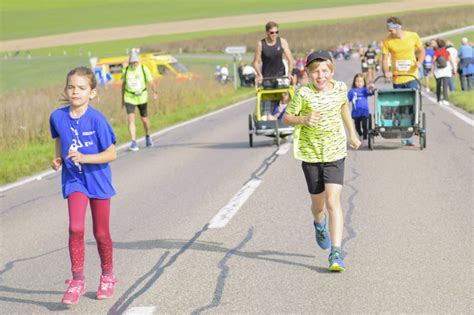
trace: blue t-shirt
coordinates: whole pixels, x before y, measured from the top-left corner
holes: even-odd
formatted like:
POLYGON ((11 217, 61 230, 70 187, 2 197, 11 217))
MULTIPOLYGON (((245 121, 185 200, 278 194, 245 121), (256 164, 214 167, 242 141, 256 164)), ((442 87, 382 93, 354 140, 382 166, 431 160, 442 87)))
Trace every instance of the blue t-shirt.
POLYGON ((352 105, 352 112, 351 114, 352 118, 369 117, 368 97, 374 94, 370 92, 367 87, 355 88, 351 89, 348 93, 348 99, 352 105))
POLYGON ((467 58, 473 58, 474 56, 474 50, 471 46, 466 44, 467 45, 463 45, 459 48, 458 55, 460 59, 467 58))
POLYGON ((111 176, 111 170, 108 163, 100 164, 76 164, 70 159, 66 159, 70 150, 76 150, 83 154, 96 154, 104 151, 117 142, 112 128, 102 113, 89 106, 83 115, 79 118, 71 118, 68 105, 52 112, 50 119, 50 126, 52 138, 60 138, 61 145, 62 169, 62 187, 63 197, 66 198, 73 192, 81 192, 85 194, 90 198, 103 199, 107 199, 116 194, 115 190, 112 185, 111 176))
POLYGON ((424 68, 429 69, 433 68, 432 67, 434 56, 434 50, 430 48, 425 48, 425 57, 423 63, 424 68))

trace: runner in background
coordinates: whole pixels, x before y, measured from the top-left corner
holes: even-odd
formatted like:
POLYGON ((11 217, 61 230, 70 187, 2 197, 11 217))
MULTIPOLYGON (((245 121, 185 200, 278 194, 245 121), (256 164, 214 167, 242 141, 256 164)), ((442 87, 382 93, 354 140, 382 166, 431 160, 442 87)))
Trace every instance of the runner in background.
POLYGON ((129 60, 129 65, 123 69, 122 76, 122 107, 125 107, 128 118, 128 127, 131 138, 131 143, 129 149, 132 151, 138 151, 139 149, 136 140, 135 109, 138 108, 146 135, 146 146, 150 148, 153 144, 150 134, 151 130, 150 122, 148 118, 148 112, 147 108, 148 100, 147 86, 151 85, 153 89, 153 99, 157 99, 158 97, 157 85, 151 74, 150 70, 145 66, 140 64, 140 58, 138 50, 132 50, 129 60))
POLYGON ((293 68, 293 58, 287 41, 283 38, 279 37, 279 27, 277 23, 271 21, 266 24, 265 28, 267 36, 257 43, 253 62, 253 66, 257 73, 256 82, 258 84, 262 83, 264 77, 276 77, 288 75, 294 84, 297 80, 292 76, 293 68), (283 55, 284 55, 288 64, 288 70, 286 74, 284 62, 283 61, 283 55))
POLYGON ((365 52, 365 56, 368 68, 367 77, 367 81, 372 83, 375 79, 376 73, 377 55, 375 50, 372 44, 370 44, 367 51, 365 52))
MULTIPOLYGON (((396 17, 389 17, 386 25, 389 35, 383 40, 383 68, 384 74, 387 79, 392 80, 394 89, 410 88, 419 89, 418 78, 418 71, 424 59, 425 53, 421 40, 417 33, 403 30, 401 20, 396 17), (389 56, 391 56, 391 60, 392 70, 389 69, 389 56), (409 76, 399 76, 401 75, 411 75, 409 76)), ((412 139, 402 139, 402 143, 409 146, 414 146, 412 139)))

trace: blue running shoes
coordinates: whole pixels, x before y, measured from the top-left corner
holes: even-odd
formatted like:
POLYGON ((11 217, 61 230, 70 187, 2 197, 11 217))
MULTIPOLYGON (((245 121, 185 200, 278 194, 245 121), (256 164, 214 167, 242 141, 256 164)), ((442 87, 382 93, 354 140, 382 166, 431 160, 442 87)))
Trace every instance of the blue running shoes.
POLYGON ((138 145, 137 145, 136 141, 133 141, 133 139, 129 148, 129 150, 134 151, 138 151, 139 149, 138 145))
POLYGON ((318 245, 323 249, 325 250, 330 248, 331 244, 329 232, 327 228, 327 217, 326 214, 324 220, 321 224, 314 222, 313 222, 315 229, 316 240, 318 245))
POLYGON ((146 147, 151 147, 153 146, 153 142, 150 136, 148 134, 146 137, 146 147))
POLYGON ((333 250, 329 256, 329 270, 331 271, 335 271, 340 272, 345 270, 345 266, 343 256, 341 252, 337 250, 333 250))

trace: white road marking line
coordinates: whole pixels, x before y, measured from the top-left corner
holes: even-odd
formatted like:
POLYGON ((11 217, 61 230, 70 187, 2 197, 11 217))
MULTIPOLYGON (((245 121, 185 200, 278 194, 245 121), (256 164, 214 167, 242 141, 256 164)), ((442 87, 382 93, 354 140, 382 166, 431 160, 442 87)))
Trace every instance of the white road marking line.
POLYGON ((144 307, 133 307, 127 310, 124 314, 125 315, 152 315, 156 309, 156 307, 154 306, 146 306, 144 307))
POLYGON ((35 180, 39 180, 56 172, 53 170, 49 170, 26 178, 7 185, 3 186, 0 187, 0 193, 4 192, 11 189, 18 187, 33 181, 35 180))
MULTIPOLYGON (((153 138, 157 136, 162 135, 168 132, 173 130, 190 124, 215 115, 243 104, 249 101, 256 99, 256 97, 254 97, 244 100, 223 108, 207 114, 195 118, 181 123, 176 125, 171 126, 167 128, 161 130, 155 133, 151 134, 152 139, 153 138)), ((121 145, 116 149, 119 150, 128 149, 130 143, 126 143, 121 145)), ((145 137, 143 137, 139 139, 138 138, 137 143, 142 143, 145 141, 145 137)))
POLYGON ((291 147, 292 145, 292 138, 294 136, 291 136, 291 138, 287 142, 280 146, 280 147, 276 153, 278 155, 283 155, 287 153, 291 147))
POLYGON ((237 192, 233 197, 214 217, 209 223, 209 228, 221 228, 225 226, 238 211, 245 202, 253 193, 261 183, 263 180, 256 179, 252 179, 237 192))
MULTIPOLYGON (((441 108, 451 113, 468 124, 472 126, 474 126, 474 120, 461 113, 454 109, 446 105, 439 105, 441 108)), ((422 94, 432 102, 436 104, 437 104, 437 100, 433 97, 424 92, 422 94)))
MULTIPOLYGON (((153 137, 164 134, 168 132, 173 130, 195 122, 209 117, 230 109, 243 104, 248 101, 252 101, 255 97, 247 99, 207 114, 184 122, 161 130, 151 135, 153 137)), ((4 192, 11 189, 18 187, 36 180, 39 180, 56 172, 52 170, 48 170, 37 174, 18 181, 0 187, 0 193, 4 192)), ((117 151, 128 149, 130 143, 126 143, 117 147, 117 151)), ((137 143, 141 143, 145 141, 145 137, 143 137, 139 139, 138 138, 137 143)))

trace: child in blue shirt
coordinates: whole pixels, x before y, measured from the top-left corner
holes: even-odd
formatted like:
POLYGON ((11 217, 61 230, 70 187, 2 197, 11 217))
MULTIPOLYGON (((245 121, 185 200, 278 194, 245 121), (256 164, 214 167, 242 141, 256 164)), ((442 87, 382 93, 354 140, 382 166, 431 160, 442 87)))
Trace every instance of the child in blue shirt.
POLYGON ((348 98, 352 106, 352 110, 351 115, 354 121, 356 131, 361 138, 362 136, 362 140, 363 145, 367 145, 368 125, 369 111, 368 100, 368 96, 374 95, 372 91, 373 87, 367 88, 366 80, 363 74, 359 73, 354 76, 351 90, 348 93, 348 98))
POLYGON ((69 286, 61 301, 65 304, 77 304, 79 299, 86 291, 84 272, 84 256, 85 252, 84 235, 85 215, 89 201, 92 213, 94 235, 98 245, 98 249, 101 262, 102 272, 96 298, 103 299, 112 297, 117 281, 112 272, 112 242, 109 230, 110 202, 112 196, 116 194, 111 181, 111 171, 108 163, 116 159, 116 137, 109 123, 101 113, 88 104, 97 94, 97 84, 95 75, 91 69, 84 67, 78 67, 68 72, 65 90, 67 105, 52 112, 50 119, 50 127, 52 136, 55 140, 56 153, 51 165, 55 171, 62 167, 62 189, 63 197, 67 199, 69 212, 69 249, 73 279, 65 281, 69 286))

